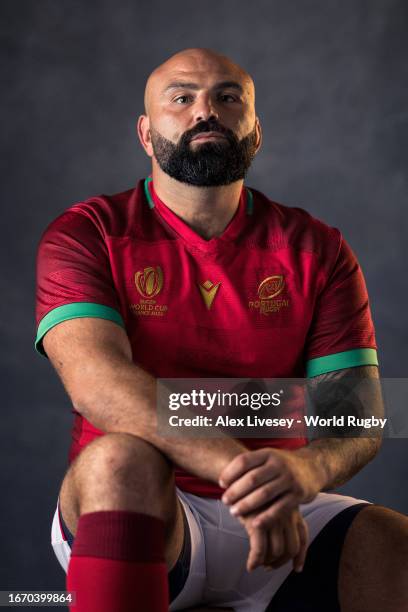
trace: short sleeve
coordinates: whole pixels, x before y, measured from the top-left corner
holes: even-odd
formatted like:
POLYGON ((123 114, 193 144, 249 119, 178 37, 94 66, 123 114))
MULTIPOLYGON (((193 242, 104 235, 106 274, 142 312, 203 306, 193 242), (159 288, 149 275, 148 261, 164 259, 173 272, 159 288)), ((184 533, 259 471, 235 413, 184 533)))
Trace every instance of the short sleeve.
POLYGON ((306 366, 306 375, 310 377, 335 370, 363 365, 378 365, 375 333, 364 276, 354 253, 336 228, 331 238, 339 240, 334 263, 329 272, 326 284, 318 296, 306 344, 305 358, 306 366))
POLYGON ((46 356, 42 342, 44 336, 52 327, 65 320, 81 317, 94 317, 112 320, 124 327, 119 301, 113 282, 107 246, 100 228, 88 217, 80 212, 70 209, 61 215, 48 226, 40 241, 37 253, 36 270, 36 318, 37 330, 35 347, 38 352, 46 356))

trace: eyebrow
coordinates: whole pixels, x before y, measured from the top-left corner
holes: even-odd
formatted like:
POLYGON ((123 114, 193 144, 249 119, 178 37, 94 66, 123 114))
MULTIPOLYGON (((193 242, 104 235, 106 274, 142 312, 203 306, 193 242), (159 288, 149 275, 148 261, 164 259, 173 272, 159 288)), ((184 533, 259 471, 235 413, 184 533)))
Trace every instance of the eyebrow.
MULTIPOLYGON (((186 89, 199 90, 200 86, 196 83, 192 82, 183 82, 180 81, 176 82, 172 82, 165 88, 163 93, 167 92, 174 89, 186 89)), ((242 86, 237 82, 233 81, 222 81, 224 82, 217 83, 214 87, 216 90, 228 88, 232 88, 238 90, 242 95, 243 91, 242 86)))

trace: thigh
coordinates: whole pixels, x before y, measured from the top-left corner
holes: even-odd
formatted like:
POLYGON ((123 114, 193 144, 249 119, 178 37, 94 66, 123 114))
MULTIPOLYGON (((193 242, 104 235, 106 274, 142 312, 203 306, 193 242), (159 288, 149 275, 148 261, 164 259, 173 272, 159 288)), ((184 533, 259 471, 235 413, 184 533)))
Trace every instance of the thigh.
MULTIPOLYGON (((133 477, 131 481, 125 481, 126 489, 137 488, 136 494, 121 502, 117 494, 113 495, 112 500, 106 499, 106 491, 100 492, 96 481, 95 496, 101 495, 103 503, 100 508, 97 503, 87 511, 122 509, 131 510, 157 516, 165 521, 165 557, 169 570, 175 565, 182 549, 184 538, 184 529, 183 508, 177 497, 172 466, 163 455, 150 444, 139 438, 125 434, 114 434, 117 447, 122 442, 130 447, 123 453, 122 464, 133 460, 132 446, 134 445, 135 461, 131 464, 133 477)), ((81 489, 86 488, 88 496, 90 489, 87 474, 94 474, 97 482, 98 476, 96 465, 103 455, 105 447, 109 447, 111 434, 107 434, 90 442, 69 467, 62 482, 59 495, 59 507, 63 521, 71 534, 75 538, 79 518, 83 511, 81 504, 81 489)), ((112 468, 113 472, 121 473, 121 464, 112 468)))

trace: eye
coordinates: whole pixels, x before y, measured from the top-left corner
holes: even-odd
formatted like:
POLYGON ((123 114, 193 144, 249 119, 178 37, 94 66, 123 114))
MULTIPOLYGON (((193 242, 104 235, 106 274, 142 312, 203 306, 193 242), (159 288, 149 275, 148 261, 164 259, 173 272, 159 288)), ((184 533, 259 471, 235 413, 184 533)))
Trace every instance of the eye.
POLYGON ((173 100, 173 101, 178 104, 183 104, 190 99, 191 99, 191 96, 187 95, 181 95, 177 97, 173 100))
POLYGON ((230 101, 234 102, 236 101, 236 97, 231 94, 221 94, 220 97, 221 100, 225 102, 229 102, 230 101))

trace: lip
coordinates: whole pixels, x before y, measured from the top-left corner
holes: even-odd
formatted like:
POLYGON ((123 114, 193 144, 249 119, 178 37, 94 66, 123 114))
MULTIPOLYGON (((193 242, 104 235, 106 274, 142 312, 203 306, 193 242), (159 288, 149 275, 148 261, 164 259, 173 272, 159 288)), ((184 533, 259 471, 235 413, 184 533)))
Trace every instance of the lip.
POLYGON ((225 139, 225 136, 219 132, 203 132, 198 134, 190 141, 203 140, 208 140, 216 138, 217 139, 225 139))

